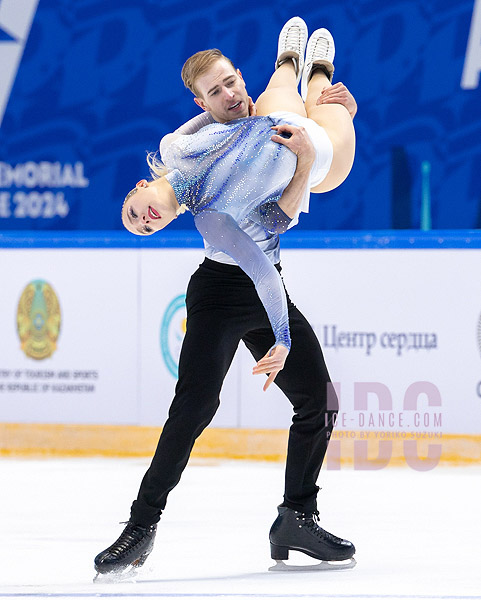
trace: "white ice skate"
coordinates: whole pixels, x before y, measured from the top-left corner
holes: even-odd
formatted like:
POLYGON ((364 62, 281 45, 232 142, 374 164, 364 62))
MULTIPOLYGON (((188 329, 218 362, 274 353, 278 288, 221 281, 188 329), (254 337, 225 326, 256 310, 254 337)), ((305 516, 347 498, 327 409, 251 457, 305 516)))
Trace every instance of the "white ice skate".
POLYGON ((326 28, 321 28, 312 33, 307 44, 305 64, 302 75, 301 84, 301 95, 304 102, 307 97, 308 87, 308 83, 311 77, 313 70, 316 66, 323 68, 331 82, 333 77, 334 69, 333 63, 335 54, 335 47, 334 40, 330 32, 326 28))

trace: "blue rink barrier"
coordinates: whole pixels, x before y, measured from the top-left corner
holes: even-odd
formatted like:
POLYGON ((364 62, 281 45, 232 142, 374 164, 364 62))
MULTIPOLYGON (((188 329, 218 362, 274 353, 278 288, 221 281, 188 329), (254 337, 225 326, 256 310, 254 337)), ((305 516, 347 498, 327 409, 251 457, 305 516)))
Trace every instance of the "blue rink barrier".
MULTIPOLYGON (((281 248, 287 249, 481 249, 481 230, 435 230, 427 231, 409 230, 395 231, 391 230, 361 231, 298 231, 292 230, 281 236, 281 248)), ((117 231, 8 231, 0 232, 0 248, 20 249, 51 248, 103 248, 110 249, 133 248, 203 248, 203 243, 199 234, 192 230, 173 230, 146 237, 134 236, 127 232, 117 231)))

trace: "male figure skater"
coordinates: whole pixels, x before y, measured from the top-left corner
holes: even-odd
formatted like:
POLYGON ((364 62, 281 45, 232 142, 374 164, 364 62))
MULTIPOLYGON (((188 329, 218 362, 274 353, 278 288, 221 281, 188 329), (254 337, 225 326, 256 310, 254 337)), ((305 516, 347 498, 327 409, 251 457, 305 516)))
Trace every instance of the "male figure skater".
MULTIPOLYGON (((118 573, 143 564, 152 549, 157 527, 169 493, 179 481, 196 439, 212 419, 219 405, 220 388, 241 339, 258 362, 255 373, 268 373, 293 405, 294 415, 289 435, 284 498, 270 532, 271 556, 275 559, 287 559, 290 548, 298 550, 320 560, 338 561, 351 558, 355 552, 354 544, 324 531, 317 523, 317 480, 326 451, 337 407, 327 404, 329 376, 318 340, 308 322, 287 296, 292 347, 281 371, 267 354, 274 340, 269 321, 251 280, 242 270, 214 248, 206 246, 206 258, 191 278, 187 292, 187 328, 179 360, 179 377, 174 398, 152 462, 143 479, 137 498, 132 504, 130 519, 118 540, 94 559, 97 573, 118 573)), ((291 61, 299 79, 303 77, 307 85, 332 64, 334 47, 327 48, 316 38, 308 47, 306 69, 302 67, 307 36, 305 25, 301 19, 293 18, 285 25, 280 35, 277 68, 287 61, 291 61)), ((249 114, 248 96, 242 94, 243 80, 232 65, 229 77, 219 79, 219 62, 225 58, 218 58, 201 74, 207 90, 196 97, 215 120, 225 122, 224 117, 230 115, 235 119, 249 114), (232 88, 241 90, 242 100, 233 101, 232 88), (221 101, 209 100, 211 90, 221 101)), ((280 271, 278 235, 267 232, 258 223, 250 222, 242 226, 280 271)), ((298 166, 294 177, 304 178, 306 167, 312 165, 312 145, 304 137, 297 146, 298 166)), ((356 102, 340 84, 321 95, 321 101, 343 102, 353 116, 356 102)), ((252 495, 254 501, 257 492, 253 488, 252 495)))

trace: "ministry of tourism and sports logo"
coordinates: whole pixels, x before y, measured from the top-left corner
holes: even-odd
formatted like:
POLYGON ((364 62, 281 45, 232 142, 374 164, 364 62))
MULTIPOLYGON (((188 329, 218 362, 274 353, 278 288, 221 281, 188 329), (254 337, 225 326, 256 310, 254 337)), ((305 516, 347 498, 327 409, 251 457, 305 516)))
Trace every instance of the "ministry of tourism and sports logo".
POLYGON ((186 329, 186 317, 185 294, 181 294, 174 298, 168 305, 164 313, 161 324, 160 333, 160 346, 163 359, 168 370, 175 379, 178 375, 178 364, 179 356, 186 329))
POLYGON ((39 279, 31 282, 24 288, 17 306, 17 329, 21 344, 21 348, 27 357, 37 360, 42 360, 51 356, 55 352, 60 331, 61 321, 60 305, 56 294, 51 285, 45 281, 39 279))

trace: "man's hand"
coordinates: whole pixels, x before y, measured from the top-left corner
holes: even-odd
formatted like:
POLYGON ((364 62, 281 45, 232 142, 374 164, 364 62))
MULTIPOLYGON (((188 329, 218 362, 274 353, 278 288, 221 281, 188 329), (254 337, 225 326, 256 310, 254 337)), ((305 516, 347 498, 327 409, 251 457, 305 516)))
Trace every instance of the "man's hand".
POLYGON ((299 127, 288 124, 277 125, 271 128, 278 133, 272 136, 272 141, 285 145, 293 152, 297 155, 297 170, 310 171, 316 155, 314 147, 306 131, 303 127, 299 127), (291 137, 282 137, 281 134, 285 134, 291 137))
POLYGON ((249 104, 248 108, 249 114, 249 116, 256 116, 257 112, 257 110, 255 104, 250 96, 248 98, 249 104))
POLYGON ((274 380, 278 373, 284 366, 289 351, 284 345, 277 345, 260 360, 253 369, 253 374, 260 374, 264 373, 269 375, 262 391, 266 391, 267 389, 274 380))
POLYGON ((357 104, 354 98, 346 86, 343 83, 339 82, 323 90, 316 102, 317 105, 326 104, 341 104, 346 108, 353 119, 357 111, 357 104))
POLYGON ((297 155, 297 161, 296 170, 293 177, 277 202, 282 211, 291 219, 295 217, 299 210, 300 205, 305 195, 310 176, 310 171, 316 155, 314 147, 306 131, 303 127, 298 127, 287 124, 272 127, 277 133, 277 135, 273 135, 271 139, 276 142, 284 145, 297 155), (290 138, 282 137, 280 133, 290 135, 290 138))

